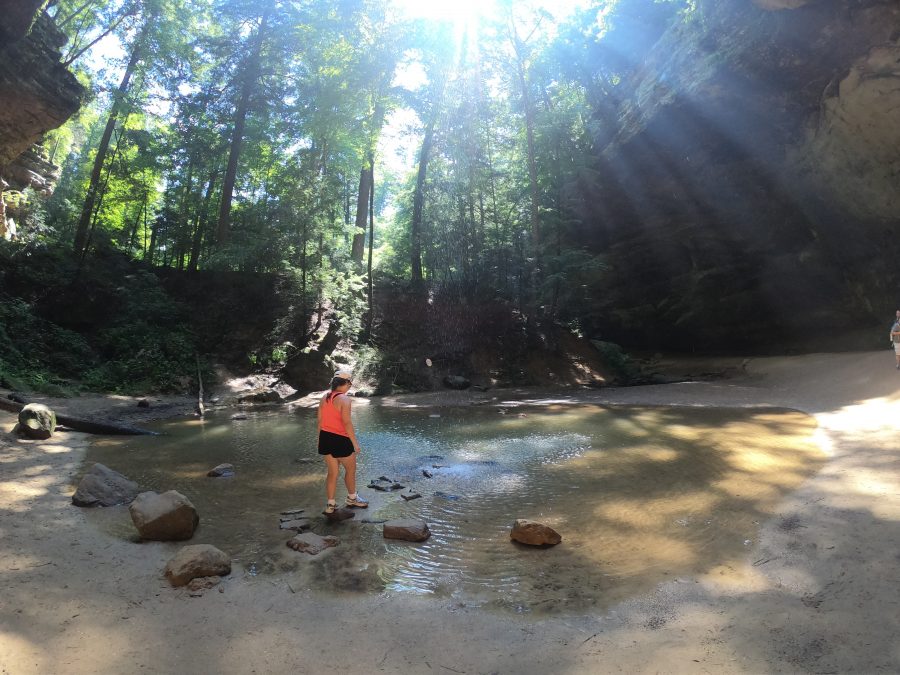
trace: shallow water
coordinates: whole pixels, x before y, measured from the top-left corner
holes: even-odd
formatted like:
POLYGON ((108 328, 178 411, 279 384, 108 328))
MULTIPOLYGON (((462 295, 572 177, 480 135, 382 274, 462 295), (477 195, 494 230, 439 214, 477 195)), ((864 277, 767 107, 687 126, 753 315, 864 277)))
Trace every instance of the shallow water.
MULTIPOLYGON (((385 590, 452 597, 464 603, 527 612, 577 612, 608 605, 648 590, 664 579, 700 574, 745 557, 758 536, 759 522, 772 515, 781 498, 820 468, 824 457, 813 441, 814 419, 796 411, 681 408, 606 408, 595 406, 560 406, 507 412, 480 408, 401 409, 359 405, 353 414, 363 448, 359 472, 360 492, 371 501, 370 508, 345 523, 329 525, 320 514, 324 501, 324 467, 315 450, 315 411, 249 413, 247 420, 231 420, 227 413, 204 420, 170 421, 155 425, 165 436, 98 440, 88 451, 85 467, 100 461, 151 490, 176 489, 189 497, 201 514, 201 524, 191 543, 211 543, 226 551, 251 574, 286 573, 292 587, 378 592, 385 590), (279 511, 305 507, 316 533, 338 535, 342 544, 317 557, 291 551, 284 544, 294 533, 278 530, 279 511), (540 520, 560 531, 564 541, 554 548, 536 549, 511 543, 508 530, 516 517, 540 520), (421 544, 383 540, 380 525, 361 522, 413 516, 427 521, 433 537, 421 544), (406 502, 398 494, 364 489, 368 481, 384 475, 416 490, 423 498, 406 502), (236 465, 234 478, 206 478, 206 471, 223 461, 236 465)), ((127 540, 136 537, 126 508, 85 510, 92 523, 127 540)), ((346 493, 339 482, 339 502, 346 493)))

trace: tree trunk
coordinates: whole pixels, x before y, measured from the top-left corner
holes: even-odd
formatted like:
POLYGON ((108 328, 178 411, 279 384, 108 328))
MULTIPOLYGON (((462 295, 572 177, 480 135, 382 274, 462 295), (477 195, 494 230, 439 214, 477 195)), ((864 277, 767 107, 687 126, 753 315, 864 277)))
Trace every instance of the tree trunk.
MULTIPOLYGON (((84 419, 57 414, 56 419, 59 424, 81 432, 109 435, 157 435, 159 433, 130 426, 84 419)), ((27 403, 18 403, 0 399, 0 409, 16 413, 20 412, 27 403)))
POLYGON ((367 165, 363 166, 360 172, 360 176, 355 225, 355 232, 352 243, 351 258, 356 262, 362 265, 364 255, 366 231, 368 220, 368 207, 373 178, 372 157, 367 158, 367 165))
POLYGON ((129 61, 122 79, 117 89, 106 125, 98 147, 91 173, 89 185, 75 234, 73 249, 80 255, 86 247, 95 204, 99 194, 102 170, 117 121, 134 72, 141 58, 143 39, 147 24, 135 39, 129 61))
POLYGON ((433 142, 433 137, 438 111, 436 103, 426 127, 420 152, 418 170, 413 202, 413 212, 410 230, 411 280, 414 286, 421 285, 423 280, 421 255, 422 251, 422 223, 424 207, 424 193, 429 159, 433 142))
POLYGON ((243 78, 240 96, 236 110, 232 136, 224 179, 216 233, 216 244, 221 245, 229 241, 231 225, 230 221, 234 187, 247 116, 260 72, 261 51, 265 38, 268 16, 268 9, 262 16, 260 24, 254 37, 243 78))
POLYGON ((371 336, 374 317, 373 294, 373 255, 374 233, 374 172, 373 170, 371 181, 369 204, 369 239, 367 269, 367 293, 368 307, 365 331, 365 336, 367 341, 371 336))
POLYGON ((207 189, 196 220, 196 225, 193 235, 191 250, 187 269, 190 272, 196 272, 198 268, 204 233, 207 223, 207 218, 216 180, 218 174, 218 170, 213 170, 210 174, 207 189))

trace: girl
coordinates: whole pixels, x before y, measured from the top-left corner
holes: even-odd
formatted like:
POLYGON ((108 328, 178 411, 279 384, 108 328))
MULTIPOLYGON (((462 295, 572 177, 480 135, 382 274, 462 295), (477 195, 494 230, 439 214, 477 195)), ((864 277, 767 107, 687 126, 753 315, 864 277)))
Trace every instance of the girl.
POLYGON ((330 391, 322 397, 318 410, 318 453, 324 456, 327 469, 326 485, 327 501, 324 513, 329 516, 338 508, 335 499, 337 482, 341 465, 344 469, 344 479, 348 494, 345 504, 350 507, 367 508, 368 502, 356 493, 356 456, 361 451, 351 419, 351 399, 345 395, 352 384, 352 375, 347 371, 340 370, 335 373, 330 386, 330 391))

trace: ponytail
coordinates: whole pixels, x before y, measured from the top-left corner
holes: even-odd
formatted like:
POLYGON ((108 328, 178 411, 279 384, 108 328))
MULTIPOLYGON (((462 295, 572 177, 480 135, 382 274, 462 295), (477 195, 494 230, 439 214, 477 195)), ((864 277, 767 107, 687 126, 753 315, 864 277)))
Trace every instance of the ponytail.
POLYGON ((341 377, 335 377, 331 380, 330 389, 333 392, 339 387, 351 381, 341 377))

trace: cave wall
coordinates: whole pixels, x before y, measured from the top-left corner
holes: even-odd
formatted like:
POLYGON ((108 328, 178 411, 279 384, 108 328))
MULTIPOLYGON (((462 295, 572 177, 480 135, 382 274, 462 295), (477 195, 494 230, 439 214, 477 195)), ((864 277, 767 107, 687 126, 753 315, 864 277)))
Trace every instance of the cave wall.
POLYGON ((638 347, 684 351, 769 351, 880 347, 878 328, 889 320, 900 301, 900 239, 900 4, 894 1, 836 0, 792 1, 704 0, 691 16, 678 18, 624 83, 615 132, 598 141, 598 180, 575 188, 588 194, 579 200, 585 237, 609 264, 588 328, 598 336, 638 347))

